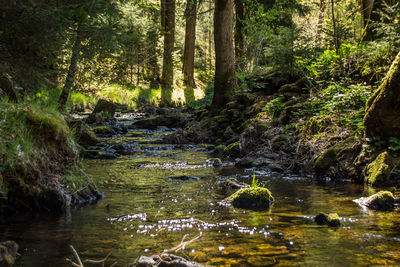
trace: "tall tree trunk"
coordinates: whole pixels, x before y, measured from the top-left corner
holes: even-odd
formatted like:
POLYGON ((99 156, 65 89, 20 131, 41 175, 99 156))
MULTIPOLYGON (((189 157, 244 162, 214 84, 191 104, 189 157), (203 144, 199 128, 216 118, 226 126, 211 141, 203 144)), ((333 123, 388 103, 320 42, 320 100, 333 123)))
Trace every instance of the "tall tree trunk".
POLYGON ((326 8, 326 0, 320 0, 320 8, 318 16, 317 31, 317 37, 319 41, 322 39, 321 36, 325 14, 326 8))
POLYGON ((377 37, 375 33, 374 34, 373 29, 371 26, 371 22, 379 22, 380 20, 380 15, 376 12, 382 8, 384 3, 386 3, 390 5, 392 4, 392 0, 362 0, 362 11, 364 26, 364 40, 371 41, 376 39, 377 37))
POLYGON ((214 25, 214 31, 215 53, 216 60, 215 65, 214 94, 212 104, 212 110, 216 111, 229 101, 230 97, 232 96, 235 85, 234 59, 233 36, 233 0, 215 0, 214 25))
POLYGON ((338 36, 337 28, 335 16, 335 4, 334 0, 331 0, 331 9, 332 19, 333 27, 334 39, 334 43, 337 56, 338 54, 339 56, 339 52, 340 46, 338 36))
POLYGON ((173 53, 174 49, 175 29, 175 0, 165 0, 165 11, 164 34, 164 44, 163 61, 163 65, 161 85, 162 89, 161 94, 161 104, 164 106, 172 106, 173 76, 173 53))
POLYGON ((187 0, 187 3, 185 13, 186 22, 185 33, 185 40, 183 60, 183 66, 184 82, 188 90, 192 89, 193 92, 193 88, 196 87, 194 79, 194 67, 195 45, 196 22, 197 12, 197 0, 187 0))
POLYGON ((72 50, 72 53, 69 68, 67 74, 66 80, 59 98, 58 105, 60 111, 65 111, 66 106, 70 92, 74 85, 76 73, 78 68, 79 56, 81 49, 81 43, 83 40, 83 24, 79 23, 77 27, 76 34, 76 36, 72 50))
POLYGON ((148 67, 150 75, 150 88, 158 88, 160 80, 159 68, 158 61, 159 52, 158 45, 158 35, 156 30, 150 30, 148 33, 149 46, 148 55, 150 57, 148 61, 148 67))
POLYGON ((365 136, 369 138, 374 137, 380 137, 382 140, 387 141, 392 137, 400 139, 400 108, 399 110, 400 102, 400 53, 398 53, 388 72, 384 81, 377 90, 370 98, 367 102, 364 120, 365 132, 365 136))
POLYGON ((78 24, 76 32, 76 36, 74 44, 72 49, 72 53, 69 67, 65 83, 58 101, 58 107, 60 111, 65 111, 66 106, 70 92, 74 85, 75 81, 75 77, 78 67, 79 60, 79 56, 81 49, 81 43, 84 37, 84 25, 87 19, 91 12, 96 0, 90 0, 89 7, 87 11, 83 10, 84 14, 78 24))
POLYGON ((245 18, 244 17, 244 6, 243 1, 245 0, 235 0, 235 53, 236 67, 239 68, 241 67, 241 62, 243 54, 244 45, 243 34, 244 36, 243 29, 244 25, 243 22, 245 18))

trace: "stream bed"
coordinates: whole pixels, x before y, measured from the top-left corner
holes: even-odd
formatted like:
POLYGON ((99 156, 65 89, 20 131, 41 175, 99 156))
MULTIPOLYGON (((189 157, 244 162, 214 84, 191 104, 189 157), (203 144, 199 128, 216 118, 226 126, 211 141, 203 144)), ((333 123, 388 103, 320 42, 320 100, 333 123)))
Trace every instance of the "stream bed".
POLYGON ((112 159, 85 160, 86 172, 92 176, 105 197, 96 204, 73 209, 65 214, 41 214, 15 215, 0 220, 0 240, 14 239, 20 246, 20 255, 15 266, 70 266, 64 258, 73 258, 69 245, 73 245, 83 259, 102 259, 111 251, 107 266, 118 260, 117 266, 126 266, 140 256, 156 254, 179 245, 184 237, 186 241, 199 237, 178 254, 199 263, 220 266, 259 266, 278 265, 282 266, 297 265, 326 266, 379 265, 400 265, 400 213, 396 210, 392 212, 375 212, 362 209, 351 200, 371 194, 371 188, 350 183, 318 182, 309 177, 276 174, 255 169, 256 178, 268 187, 275 198, 275 204, 267 211, 251 211, 218 205, 228 195, 221 184, 231 176, 250 184, 254 170, 237 169, 228 161, 221 167, 215 167, 207 160, 213 157, 209 145, 173 145, 153 144, 169 131, 163 128, 154 131, 135 129, 124 135, 105 140, 110 144, 127 144, 135 148, 135 153, 112 159), (338 228, 315 225, 312 217, 321 212, 337 212, 341 218, 342 226, 338 228))

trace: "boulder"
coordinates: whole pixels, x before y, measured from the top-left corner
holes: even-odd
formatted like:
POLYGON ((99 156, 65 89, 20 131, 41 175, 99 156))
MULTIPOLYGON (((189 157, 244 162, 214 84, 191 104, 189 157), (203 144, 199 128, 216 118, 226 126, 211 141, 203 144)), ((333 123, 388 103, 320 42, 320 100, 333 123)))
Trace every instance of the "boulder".
POLYGON ((234 193, 222 202, 231 204, 236 208, 255 209, 268 209, 273 203, 274 199, 271 193, 267 188, 259 187, 246 187, 248 188, 243 188, 234 193))
POLYGON ((389 180, 391 170, 393 169, 391 165, 391 161, 389 153, 386 151, 378 155, 375 160, 368 165, 366 167, 364 171, 365 176, 364 181, 366 183, 372 185, 381 185, 387 182, 388 178, 389 180))
POLYGON ((131 128, 137 128, 150 129, 152 130, 157 129, 158 126, 165 126, 170 128, 181 127, 185 124, 185 118, 182 116, 178 114, 171 114, 167 115, 158 115, 154 116, 134 122, 130 127, 131 128))
POLYGON ((0 242, 0 266, 4 266, 4 267, 13 265, 15 261, 17 256, 21 256, 18 252, 19 247, 17 243, 14 241, 9 240, 4 242, 0 242))
POLYGON ((96 145, 100 142, 93 131, 91 130, 89 126, 85 124, 82 120, 68 118, 67 122, 69 126, 69 127, 73 128, 75 132, 75 136, 76 136, 78 140, 77 139, 78 144, 86 148, 90 146, 92 146, 96 145))
POLYGON ((317 224, 322 225, 326 225, 334 227, 336 227, 340 226, 340 218, 337 213, 331 213, 327 214, 323 213, 321 213, 316 216, 315 216, 314 220, 317 224))
POLYGON ((103 124, 113 119, 115 112, 117 108, 117 105, 113 103, 103 99, 100 99, 97 103, 93 111, 86 120, 88 124, 103 124))
POLYGON ((394 195, 391 192, 387 191, 381 191, 377 193, 368 197, 363 197, 359 199, 353 200, 361 206, 364 207, 375 210, 393 210, 395 201, 394 195))
POLYGON ((103 126, 99 126, 93 127, 92 131, 98 135, 107 136, 113 136, 111 135, 115 134, 115 130, 111 127, 106 125, 101 125, 103 126))

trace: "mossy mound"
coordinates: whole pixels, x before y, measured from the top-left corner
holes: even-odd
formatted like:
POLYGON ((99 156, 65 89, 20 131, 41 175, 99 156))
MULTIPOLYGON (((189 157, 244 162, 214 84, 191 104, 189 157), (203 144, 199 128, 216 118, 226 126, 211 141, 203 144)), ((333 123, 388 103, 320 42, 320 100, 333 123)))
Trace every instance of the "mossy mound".
POLYGON ((331 213, 327 214, 323 213, 319 213, 314 219, 315 222, 320 225, 326 225, 334 227, 336 227, 340 226, 340 218, 337 213, 331 213))
POLYGON ((105 125, 101 126, 97 126, 92 128, 93 132, 97 134, 97 135, 110 136, 114 134, 116 134, 115 133, 114 129, 109 126, 105 125))
POLYGON ((239 190, 230 196, 225 200, 227 203, 231 203, 234 207, 238 208, 251 209, 268 209, 273 203, 274 199, 271 193, 267 188, 259 187, 256 188, 252 187, 244 188, 239 190))
POLYGON ((30 107, 19 105, 4 105, 0 102, 0 120, 5 116, 8 122, 0 126, 0 146, 1 188, 5 195, 0 200, 0 213, 38 210, 49 211, 62 211, 71 205, 71 192, 86 186, 91 186, 91 182, 84 178, 77 164, 78 160, 78 152, 76 144, 71 137, 69 128, 62 116, 54 111, 49 111, 36 107, 30 107))
POLYGON ((134 122, 130 127, 131 128, 136 128, 151 129, 151 130, 155 129, 159 126, 163 126, 171 128, 180 127, 184 126, 187 121, 183 115, 178 113, 172 113, 174 114, 158 115, 154 116, 134 122))
POLYGON ((393 194, 391 192, 387 191, 381 191, 371 196, 366 198, 362 198, 356 201, 363 206, 365 206, 370 209, 377 210, 393 210, 394 206, 395 199, 393 194))
POLYGON ((371 185, 382 185, 386 183, 388 183, 388 178, 389 180, 391 170, 393 169, 391 157, 387 151, 385 151, 378 155, 374 161, 367 165, 367 166, 364 171, 365 175, 364 182, 371 185))

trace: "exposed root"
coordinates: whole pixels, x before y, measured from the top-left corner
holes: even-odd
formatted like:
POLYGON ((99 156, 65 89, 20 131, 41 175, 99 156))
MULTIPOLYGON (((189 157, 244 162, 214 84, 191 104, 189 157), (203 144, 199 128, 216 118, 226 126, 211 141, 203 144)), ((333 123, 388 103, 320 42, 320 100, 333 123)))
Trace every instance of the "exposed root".
MULTIPOLYGON (((76 261, 76 262, 68 258, 66 258, 66 262, 67 260, 72 266, 77 267, 84 267, 84 266, 78 254, 72 245, 70 245, 70 247, 75 257, 76 261)), ((84 260, 84 263, 97 264, 101 265, 103 267, 105 266, 105 263, 108 259, 111 254, 111 252, 109 252, 105 258, 98 260, 94 260, 88 259, 84 260)), ((118 262, 119 261, 115 261, 114 263, 110 265, 111 267, 115 266, 118 262)))
POLYGON ((188 235, 189 234, 185 234, 180 244, 170 249, 166 250, 163 251, 169 253, 173 252, 175 253, 181 250, 184 250, 186 246, 187 245, 192 243, 201 237, 201 235, 198 236, 188 241, 184 241, 188 235))

